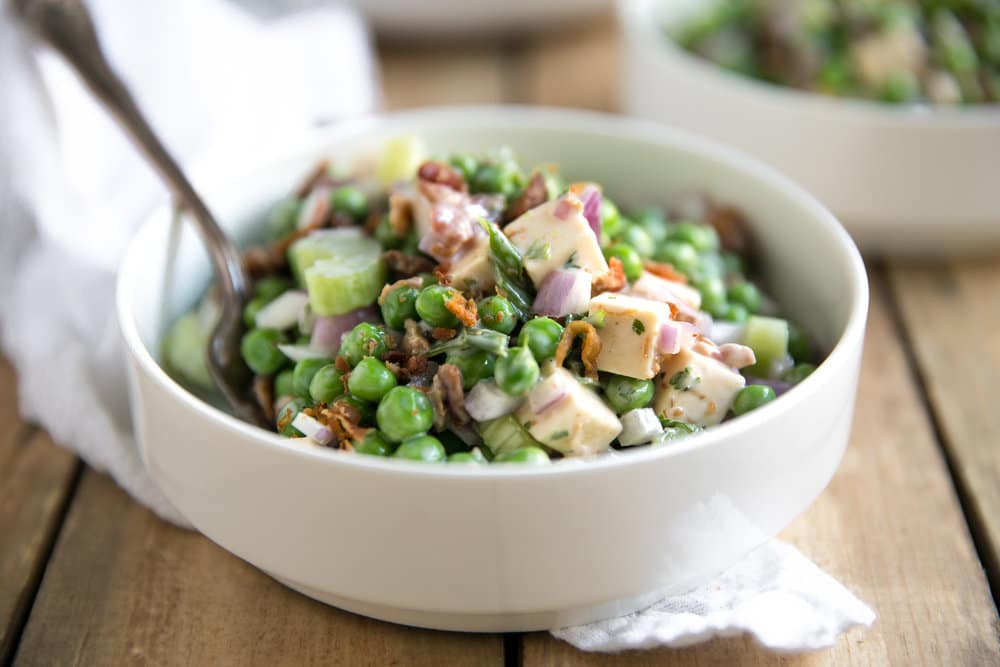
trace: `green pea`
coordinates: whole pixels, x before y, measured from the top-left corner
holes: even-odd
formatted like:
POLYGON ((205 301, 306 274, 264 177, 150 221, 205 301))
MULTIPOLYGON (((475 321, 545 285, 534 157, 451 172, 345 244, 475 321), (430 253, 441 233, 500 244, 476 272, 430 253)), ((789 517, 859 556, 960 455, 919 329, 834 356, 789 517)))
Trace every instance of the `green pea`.
POLYGON ((719 246, 718 234, 711 225, 688 222, 682 222, 673 226, 670 232, 669 240, 689 243, 699 253, 716 251, 719 246))
POLYGON ((468 452, 458 452, 448 455, 448 463, 483 465, 489 463, 477 448, 468 452))
POLYGON ((608 403, 616 413, 622 414, 631 410, 643 408, 649 405, 654 398, 655 388, 652 380, 637 379, 619 375, 615 375, 610 378, 605 386, 605 396, 608 403))
POLYGON ((305 400, 301 398, 294 398, 286 403, 278 412, 276 416, 276 427, 279 433, 287 437, 301 437, 303 434, 297 429, 292 426, 292 422, 298 414, 300 412, 307 407, 305 400))
POLYGON ((616 256, 621 262, 626 277, 631 283, 639 278, 643 270, 643 261, 638 252, 630 246, 623 243, 617 243, 604 250, 605 259, 609 259, 616 256))
POLYGON ((369 429, 361 440, 353 441, 352 444, 355 452, 367 455, 385 457, 390 456, 393 452, 392 446, 377 429, 369 429))
POLYGON ((295 230, 301 206, 301 202, 292 196, 279 202, 272 210, 269 216, 268 226, 271 238, 276 240, 283 238, 295 230))
POLYGON ((723 317, 727 311, 728 305, 725 286, 721 279, 717 278, 712 278, 695 283, 695 287, 699 290, 702 298, 701 309, 708 312, 715 317, 723 317))
POLYGON ((543 449, 536 447, 524 447, 499 454, 494 460, 495 463, 516 463, 536 465, 546 465, 550 463, 549 455, 543 449))
POLYGON ((895 103, 902 103, 915 101, 920 95, 920 83, 913 73, 907 70, 903 69, 891 72, 886 78, 879 92, 880 99, 886 102, 895 103))
POLYGON ((693 246, 689 243, 678 241, 668 241, 660 246, 655 255, 656 261, 667 263, 680 272, 689 277, 697 271, 699 262, 699 255, 693 246))
POLYGON ((247 328, 254 328, 256 325, 256 314, 269 303, 269 300, 261 297, 254 297, 247 302, 243 311, 243 321, 247 328))
POLYGON ((500 164, 485 163, 478 166, 470 181, 470 190, 474 193, 498 193, 508 197, 514 196, 523 183, 523 177, 514 166, 506 163, 500 164))
POLYGON ((400 249, 407 237, 399 236, 389 221, 388 215, 383 215, 375 229, 373 235, 376 241, 385 249, 400 249))
POLYGON ((351 367, 355 366, 366 356, 381 358, 388 350, 385 331, 371 323, 363 322, 357 325, 343 338, 339 352, 351 367))
POLYGON ((504 392, 512 396, 521 396, 528 392, 537 382, 540 374, 539 366, 530 349, 526 347, 514 347, 509 349, 507 354, 497 359, 494 373, 497 384, 504 392))
POLYGON ((775 400, 776 395, 773 389, 766 385, 748 385, 739 391, 733 403, 733 413, 737 416, 745 414, 775 400))
POLYGON ((336 364, 329 364, 319 369, 313 374, 309 387, 309 395, 314 402, 330 403, 345 393, 343 381, 343 373, 337 369, 336 364))
POLYGON ((382 315, 386 325, 395 330, 400 331, 404 330, 406 319, 417 320, 416 302, 419 292, 416 288, 408 285, 403 285, 391 291, 385 298, 381 306, 382 315))
POLYGON ((636 224, 630 224, 625 226, 621 234, 620 242, 629 246, 643 258, 649 258, 653 256, 656 249, 656 245, 653 239, 645 229, 636 224))
POLYGON ((295 394, 293 375, 293 369, 286 369, 276 374, 274 381, 273 394, 275 397, 294 396, 295 394))
POLYGON ((296 363, 293 372, 293 390, 296 395, 306 397, 310 397, 310 389, 311 383, 316 373, 322 368, 332 363, 332 360, 327 358, 315 358, 313 359, 304 359, 296 363))
POLYGON ((333 405, 335 406, 339 403, 344 403, 358 410, 361 418, 360 425, 365 426, 370 426, 375 424, 376 418, 376 406, 372 403, 351 394, 346 394, 336 399, 333 405))
POLYGON ((563 332, 563 328, 558 322, 546 317, 537 317, 525 323, 520 332, 517 341, 518 345, 529 348, 536 361, 540 364, 554 357, 555 353, 563 332))
POLYGON ((438 439, 429 435, 417 435, 404 440, 395 451, 393 457, 422 462, 435 462, 444 461, 447 455, 444 447, 438 439))
POLYGON ((360 220, 366 216, 368 211, 368 204, 367 199, 362 191, 355 187, 351 186, 343 186, 333 191, 330 201, 332 209, 336 212, 342 213, 350 216, 356 220, 360 220))
POLYGON ((496 356, 485 351, 473 351, 471 352, 460 352, 447 354, 446 363, 454 365, 461 371, 463 379, 463 386, 467 391, 480 381, 492 377, 494 373, 496 356))
POLYGON ((258 280, 254 285, 254 297, 264 299, 267 304, 294 286, 292 281, 286 278, 278 276, 270 276, 258 280))
POLYGON ((790 322, 788 324, 788 352, 796 362, 810 362, 813 358, 812 346, 808 338, 799 327, 790 322))
POLYGON ((669 226, 663 213, 660 209, 652 208, 646 208, 631 212, 631 218, 634 223, 646 231, 656 245, 662 244, 667 238, 669 234, 669 226))
POLYGON ((745 323, 748 319, 750 314, 747 308, 743 304, 730 302, 720 317, 722 320, 739 323, 745 323))
POLYGON ((810 363, 799 363, 784 373, 781 378, 785 382, 794 385, 799 383, 814 372, 816 370, 816 366, 810 363))
POLYGON ((734 303, 741 304, 751 313, 757 313, 760 309, 762 302, 762 298, 759 290, 753 283, 747 282, 742 282, 731 285, 727 290, 727 296, 729 301, 734 303))
POLYGON ((449 159, 449 163, 459 171, 467 182, 471 180, 478 167, 478 162, 475 157, 467 153, 455 153, 449 159))
POLYGON ((698 265, 689 277, 694 282, 710 280, 723 280, 725 276, 725 266, 720 254, 713 252, 699 254, 698 265))
POLYGON ((739 255, 735 253, 722 253, 721 258, 725 276, 737 275, 741 275, 745 273, 745 266, 743 258, 739 255))
POLYGON ((254 329, 243 335, 241 342, 241 351, 243 359, 255 373, 266 375, 276 373, 287 361, 287 357, 276 347, 280 343, 284 343, 285 339, 281 332, 271 329, 254 329))
POLYGON ((612 200, 604 197, 601 202, 600 212, 601 226, 602 232, 610 238, 615 238, 620 234, 623 228, 623 221, 618 208, 612 200))
POLYGON ((390 390, 379 403, 376 414, 377 426, 390 441, 399 442, 411 436, 427 432, 433 424, 434 414, 430 399, 423 393, 410 387, 397 387, 390 390))
POLYGON ((459 320, 452 312, 448 310, 445 304, 454 297, 457 293, 454 289, 440 285, 430 285, 421 290, 415 302, 415 307, 420 318, 432 327, 454 328, 459 325, 459 320))
POLYGON ((478 303, 478 312, 482 325, 492 330, 509 335, 514 329, 518 322, 516 312, 509 300, 500 296, 490 296, 478 303))
POLYGON ((355 366, 348 378, 348 388, 352 394, 362 399, 374 402, 380 401, 386 393, 398 384, 395 375, 386 367, 384 363, 372 357, 366 357, 355 366))

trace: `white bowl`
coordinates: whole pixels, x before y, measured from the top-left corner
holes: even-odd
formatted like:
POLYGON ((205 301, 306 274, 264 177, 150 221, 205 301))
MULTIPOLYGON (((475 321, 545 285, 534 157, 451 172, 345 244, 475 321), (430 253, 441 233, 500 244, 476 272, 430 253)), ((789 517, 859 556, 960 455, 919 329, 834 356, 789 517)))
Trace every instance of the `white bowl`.
POLYGON ((755 222, 766 277, 779 301, 832 353, 813 375, 773 404, 678 444, 541 467, 495 466, 481 469, 386 460, 299 445, 230 417, 183 390, 157 365, 157 344, 169 323, 195 301, 210 279, 207 259, 190 227, 172 223, 168 209, 159 210, 137 234, 120 272, 117 295, 120 321, 130 360, 131 400, 142 455, 152 477, 177 508, 205 535, 288 585, 322 601, 377 618, 433 628, 485 631, 531 630, 580 623, 634 610, 665 592, 682 590, 722 570, 782 529, 814 500, 833 474, 847 445, 867 308, 867 279, 857 249, 830 213, 797 186, 770 169, 724 147, 654 124, 589 113, 538 109, 489 107, 406 112, 346 123, 319 133, 308 147, 268 159, 263 167, 200 183, 211 206, 233 234, 247 236, 255 216, 288 191, 319 156, 351 157, 377 147, 387 137, 411 133, 423 136, 435 153, 511 145, 528 164, 557 161, 568 177, 597 179, 621 203, 667 204, 675 194, 699 186, 743 207, 755 222))
POLYGON ((897 253, 985 252, 1000 246, 1000 105, 957 108, 902 108, 862 100, 836 99, 760 82, 732 73, 686 52, 667 38, 664 26, 678 25, 690 12, 705 8, 696 0, 621 0, 619 7, 623 49, 622 104, 626 112, 698 132, 723 141, 766 161, 798 181, 832 209, 866 251, 897 253))

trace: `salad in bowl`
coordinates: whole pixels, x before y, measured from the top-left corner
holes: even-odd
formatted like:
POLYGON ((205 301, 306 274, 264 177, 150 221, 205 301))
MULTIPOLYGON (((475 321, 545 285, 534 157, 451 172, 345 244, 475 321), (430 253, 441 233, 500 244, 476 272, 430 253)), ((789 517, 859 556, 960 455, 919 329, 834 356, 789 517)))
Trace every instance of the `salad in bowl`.
MULTIPOLYGON (((332 448, 364 455, 472 465, 515 462, 535 464, 641 446, 664 446, 765 405, 811 374, 819 358, 815 348, 755 279, 754 239, 742 210, 698 192, 689 193, 671 209, 619 205, 598 181, 567 182, 552 162, 523 167, 511 149, 427 156, 419 139, 392 138, 375 164, 346 173, 323 161, 269 214, 269 238, 245 250, 244 262, 255 283, 244 313, 243 359, 253 374, 253 393, 277 432, 307 446, 332 448)), ((211 388, 203 353, 214 303, 211 290, 196 309, 178 319, 164 339, 164 364, 177 379, 201 392, 211 388)))

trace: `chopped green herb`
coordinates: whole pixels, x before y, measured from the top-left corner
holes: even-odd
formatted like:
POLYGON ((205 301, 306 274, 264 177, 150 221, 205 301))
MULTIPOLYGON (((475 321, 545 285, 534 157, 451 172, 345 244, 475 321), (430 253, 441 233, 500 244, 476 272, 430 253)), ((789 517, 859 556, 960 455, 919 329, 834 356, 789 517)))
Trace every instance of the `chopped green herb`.
POLYGON ((565 438, 569 436, 569 432, 566 430, 561 430, 550 434, 549 439, 553 440, 557 440, 565 438))
POLYGON ((661 416, 659 418, 664 428, 664 432, 654 439, 653 446, 658 445, 700 432, 705 428, 699 425, 687 423, 665 418, 661 416))
POLYGON ((693 373, 692 369, 688 366, 674 374, 669 380, 669 384, 675 389, 679 391, 688 391, 700 383, 701 378, 693 373))
POLYGON ((548 260, 551 256, 551 245, 547 242, 536 240, 529 247, 527 251, 524 255, 524 259, 533 260, 548 260))
POLYGON ((632 328, 633 332, 637 335, 642 335, 645 331, 645 325, 638 319, 634 319, 632 324, 632 328))

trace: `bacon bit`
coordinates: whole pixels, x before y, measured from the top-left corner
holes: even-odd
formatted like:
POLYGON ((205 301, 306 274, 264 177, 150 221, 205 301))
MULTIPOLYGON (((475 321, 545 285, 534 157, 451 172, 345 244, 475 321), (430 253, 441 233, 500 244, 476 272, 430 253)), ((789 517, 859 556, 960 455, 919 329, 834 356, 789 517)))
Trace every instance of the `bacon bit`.
POLYGON ((452 298, 445 302, 445 307, 454 315, 458 318, 461 323, 470 328, 474 326, 478 319, 478 315, 477 306, 474 300, 468 299, 461 294, 457 292, 452 298))
POLYGON ((393 192, 389 198, 389 208, 388 221, 391 229, 398 238, 404 238, 410 230, 413 223, 413 200, 408 194, 401 192, 393 192))
POLYGON ((329 173, 330 164, 329 160, 324 159, 317 164, 309 175, 299 186, 295 192, 295 196, 299 199, 304 199, 329 173))
POLYGON ((751 249, 752 241, 752 235, 747 221, 741 210, 729 205, 711 206, 705 221, 715 228, 720 240, 720 244, 723 250, 739 253, 745 253, 751 249))
POLYGON ((454 190, 461 192, 467 192, 468 188, 464 178, 460 172, 449 164, 432 161, 427 161, 420 166, 417 173, 418 180, 435 183, 447 186, 454 190))
POLYGON ((351 368, 347 360, 341 355, 337 355, 335 359, 335 366, 338 371, 342 373, 346 373, 350 372, 351 368))
POLYGON ((268 421, 273 421, 275 417, 274 406, 274 385, 272 376, 256 374, 254 377, 252 389, 255 399, 262 410, 264 415, 268 421))
POLYGON ((261 246, 249 248, 243 252, 242 259, 243 268, 251 278, 255 279, 276 274, 284 268, 284 258, 276 258, 269 248, 261 246))
POLYGON ((623 289, 628 285, 622 262, 618 257, 611 257, 608 262, 609 268, 608 272, 595 278, 592 284, 592 297, 605 292, 616 292, 623 289))
POLYGON ((671 264, 667 263, 650 260, 646 260, 643 264, 643 268, 650 273, 669 281, 685 284, 688 282, 686 276, 675 269, 671 264))
POLYGON ((464 406, 463 378, 459 368, 451 364, 443 364, 439 368, 433 379, 429 394, 435 406, 435 425, 440 429, 445 427, 450 423, 458 425, 469 424, 471 418, 464 406), (439 420, 438 408, 443 410, 439 420))
POLYGON ((601 350, 602 343, 597 331, 593 325, 583 320, 575 320, 567 324, 556 350, 555 361, 556 366, 562 366, 572 347, 574 340, 581 334, 584 338, 581 350, 581 357, 587 377, 593 380, 598 380, 596 362, 601 350))
POLYGON ((366 219, 363 228, 364 233, 370 236, 374 235, 374 234, 382 219, 384 211, 376 210, 370 213, 366 219))
POLYGON ((443 327, 435 327, 431 333, 432 337, 436 340, 442 341, 451 340, 457 336, 457 330, 443 327))
POLYGON ((541 172, 536 171, 521 194, 514 200, 509 205, 504 215, 504 221, 511 221, 519 217, 528 211, 548 201, 548 191, 544 177, 541 172))
POLYGON ((408 255, 398 250, 389 250, 384 252, 382 256, 389 268, 398 273, 408 277, 431 271, 435 266, 434 262, 424 257, 413 255, 408 255))
POLYGON ((447 286, 451 286, 452 278, 447 272, 447 268, 440 264, 433 269, 433 274, 438 280, 440 285, 447 286))
POLYGON ((362 439, 369 429, 360 426, 361 415, 358 409, 346 401, 339 400, 326 407, 317 407, 303 411, 312 416, 330 428, 341 445, 345 442, 362 439))
POLYGON ((408 278, 398 280, 392 283, 384 285, 377 300, 377 304, 380 306, 384 304, 385 299, 391 292, 400 287, 408 286, 413 287, 419 290, 422 286, 422 279, 418 276, 413 276, 408 278))
POLYGON ((412 356, 421 355, 425 355, 430 348, 430 344, 424 336, 417 322, 411 319, 407 319, 404 323, 405 330, 402 342, 401 349, 403 352, 412 356))

